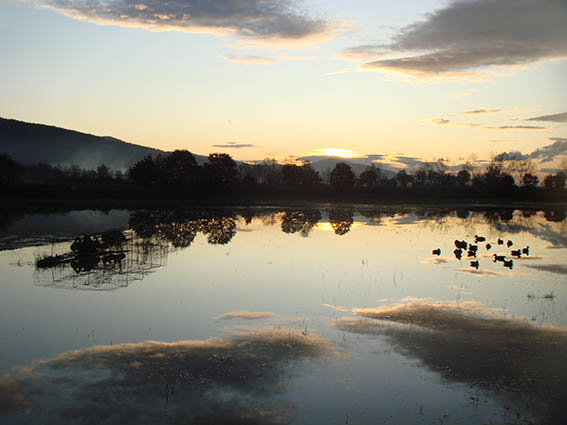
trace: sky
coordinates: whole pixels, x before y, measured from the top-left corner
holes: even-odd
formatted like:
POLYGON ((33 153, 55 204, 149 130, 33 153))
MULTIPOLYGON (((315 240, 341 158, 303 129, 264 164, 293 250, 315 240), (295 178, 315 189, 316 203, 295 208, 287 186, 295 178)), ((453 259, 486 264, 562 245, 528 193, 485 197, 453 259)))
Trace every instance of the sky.
POLYGON ((555 0, 279 0, 0 0, 0 113, 2 117, 58 126, 166 150, 186 149, 198 154, 226 152, 239 160, 281 159, 333 153, 343 156, 384 155, 408 156, 431 160, 442 158, 455 162, 471 157, 486 158, 504 151, 531 152, 567 137, 567 0, 555 0))

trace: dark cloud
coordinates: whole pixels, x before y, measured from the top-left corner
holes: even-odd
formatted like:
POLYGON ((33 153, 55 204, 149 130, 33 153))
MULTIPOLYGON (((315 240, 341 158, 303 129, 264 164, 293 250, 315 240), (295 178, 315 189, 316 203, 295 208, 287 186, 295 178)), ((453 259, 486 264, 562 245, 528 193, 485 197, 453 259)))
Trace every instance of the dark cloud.
POLYGON ((462 111, 459 113, 467 115, 488 114, 495 113, 502 111, 499 109, 475 109, 477 110, 462 111))
POLYGON ((567 139, 555 138, 551 138, 552 140, 557 139, 559 140, 554 143, 543 147, 535 151, 528 155, 529 158, 541 160, 543 162, 547 162, 551 161, 557 157, 561 155, 567 155, 567 139))
POLYGON ((539 130, 546 129, 546 127, 538 126, 532 126, 520 125, 510 126, 504 125, 506 126, 484 126, 483 128, 487 129, 496 130, 508 130, 512 129, 529 130, 539 130))
POLYGON ((264 40, 299 40, 328 37, 333 30, 333 26, 323 20, 310 17, 308 13, 300 9, 299 1, 291 0, 270 1, 264 0, 107 0, 39 0, 42 4, 74 18, 85 19, 95 23, 131 27, 139 27, 151 30, 177 30, 190 33, 209 33, 223 35, 235 35, 251 39, 264 40))
POLYGON ((401 29, 393 38, 391 43, 354 47, 350 49, 360 55, 365 51, 371 52, 389 49, 390 53, 401 53, 401 57, 379 60, 363 64, 362 69, 390 70, 417 76, 441 76, 462 75, 483 67, 529 64, 541 60, 562 58, 567 56, 567 31, 565 31, 565 14, 566 6, 564 0, 459 0, 451 2, 445 7, 426 15, 425 19, 401 29))
POLYGON ((567 122, 567 112, 563 112, 565 113, 560 113, 541 116, 534 117, 525 119, 522 121, 536 121, 555 122, 559 123, 563 122, 567 122))
POLYGON ((234 142, 229 142, 226 144, 218 144, 212 145, 212 147, 223 148, 237 149, 246 148, 256 147, 256 145, 252 144, 241 144, 234 142))
POLYGON ((441 375, 446 379, 487 390, 515 404, 523 411, 529 411, 537 417, 542 424, 563 424, 567 409, 564 389, 567 385, 567 369, 560 367, 567 355, 567 329, 549 326, 536 326, 524 320, 515 320, 491 317, 490 312, 466 303, 460 306, 436 304, 413 303, 399 306, 374 309, 354 309, 359 318, 345 318, 337 320, 334 324, 340 329, 358 334, 385 335, 396 349, 404 355, 417 359, 425 366, 441 375))

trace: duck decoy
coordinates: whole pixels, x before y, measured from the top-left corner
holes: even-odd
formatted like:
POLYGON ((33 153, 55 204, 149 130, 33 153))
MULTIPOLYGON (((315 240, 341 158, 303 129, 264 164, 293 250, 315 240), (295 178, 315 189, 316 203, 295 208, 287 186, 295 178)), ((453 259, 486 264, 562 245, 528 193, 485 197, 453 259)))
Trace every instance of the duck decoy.
POLYGON ((441 251, 439 247, 438 249, 434 249, 432 252, 433 255, 435 255, 439 256, 441 253, 441 251))
POLYGON ((503 266, 509 268, 510 270, 513 269, 513 260, 504 260, 503 262, 503 266))
POLYGON ((479 261, 477 260, 473 261, 470 262, 470 267, 474 268, 478 270, 479 266, 479 261))
POLYGON ((510 254, 512 256, 516 256, 514 257, 520 258, 521 256, 521 250, 519 249, 517 250, 512 250, 510 254))
POLYGON ((486 241, 486 238, 481 236, 475 235, 474 238, 475 243, 482 242, 486 241))
POLYGON ((507 244, 508 249, 509 248, 513 245, 513 242, 510 240, 508 240, 506 246, 507 244))
POLYGON ((497 241, 498 246, 499 245, 503 245, 504 243, 504 241, 503 240, 499 238, 497 241))
POLYGON ((486 244, 486 249, 487 251, 491 249, 492 245, 489 243, 486 244))
POLYGON ((529 246, 526 246, 526 247, 522 249, 522 253, 528 256, 529 256, 529 246))

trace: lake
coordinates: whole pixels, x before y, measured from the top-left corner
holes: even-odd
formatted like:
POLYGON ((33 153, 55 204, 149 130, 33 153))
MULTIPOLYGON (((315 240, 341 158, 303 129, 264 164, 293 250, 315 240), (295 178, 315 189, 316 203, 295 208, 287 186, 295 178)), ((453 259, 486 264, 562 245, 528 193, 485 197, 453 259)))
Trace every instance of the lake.
POLYGON ((0 424, 388 424, 562 424, 567 414, 567 209, 531 210, 509 208, 375 207, 349 205, 320 205, 300 207, 201 208, 168 210, 87 210, 34 213, 2 211, 0 217, 0 424), (468 245, 459 250, 454 241, 468 245))

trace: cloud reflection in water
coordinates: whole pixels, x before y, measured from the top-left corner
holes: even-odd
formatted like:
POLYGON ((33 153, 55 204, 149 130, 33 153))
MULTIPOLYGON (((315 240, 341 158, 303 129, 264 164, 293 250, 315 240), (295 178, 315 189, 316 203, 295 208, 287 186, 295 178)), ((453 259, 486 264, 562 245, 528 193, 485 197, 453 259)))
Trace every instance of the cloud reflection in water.
POLYGON ((567 414, 567 371, 564 366, 567 355, 567 329, 550 326, 535 326, 525 321, 481 316, 482 311, 475 305, 456 306, 437 304, 412 303, 393 307, 373 309, 355 309, 354 313, 366 319, 349 317, 338 320, 335 325, 340 329, 354 333, 385 336, 401 353, 417 359, 429 368, 440 373, 444 378, 484 388, 515 403, 540 418, 543 424, 562 424, 567 414))
POLYGON ((291 409, 279 398, 286 390, 286 381, 292 373, 289 367, 292 362, 336 353, 330 341, 314 335, 304 335, 282 330, 257 330, 257 332, 201 341, 183 341, 170 343, 151 341, 113 346, 98 346, 66 353, 0 380, 0 412, 9 413, 17 422, 23 420, 41 423, 47 418, 58 418, 63 423, 100 423, 125 424, 157 423, 274 424, 288 423, 291 409))

